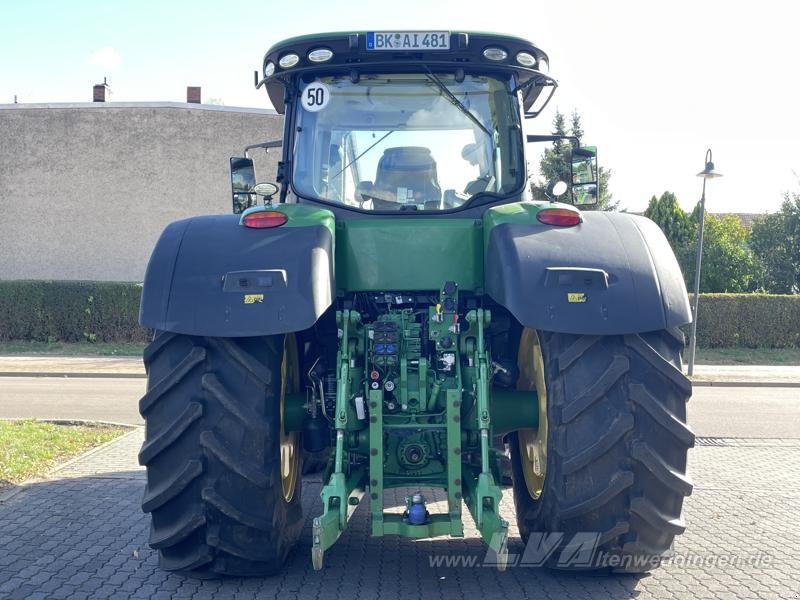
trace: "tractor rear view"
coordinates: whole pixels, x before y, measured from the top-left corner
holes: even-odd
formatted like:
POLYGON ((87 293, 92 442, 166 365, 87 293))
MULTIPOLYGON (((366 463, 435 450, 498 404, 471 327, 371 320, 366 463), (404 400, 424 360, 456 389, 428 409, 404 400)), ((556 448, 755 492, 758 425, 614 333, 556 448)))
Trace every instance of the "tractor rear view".
POLYGON ((139 406, 146 421, 146 441, 139 455, 148 479, 142 508, 152 517, 150 545, 159 550, 162 568, 197 574, 262 575, 279 572, 302 531, 302 458, 326 456, 319 510, 313 515, 311 560, 318 570, 359 506, 369 516, 372 536, 463 537, 466 509, 499 568, 508 564, 508 516, 501 511, 503 466, 508 448, 517 526, 524 542, 547 534, 551 549, 540 562, 559 569, 645 571, 657 566, 684 527, 680 507, 693 488, 686 476, 687 451, 695 439, 685 420, 691 385, 681 372, 682 326, 691 320, 686 292, 674 255, 657 225, 640 216, 587 210, 599 197, 596 151, 572 139, 571 179, 553 187, 565 202, 531 200, 525 146, 560 139, 559 135, 523 135, 522 120, 538 116, 556 89, 545 52, 526 40, 482 32, 373 32, 322 34, 291 39, 271 47, 255 80, 286 120, 283 140, 254 144, 231 160, 233 214, 194 217, 168 225, 153 251, 144 285, 140 321, 157 332, 144 355, 149 387, 139 406), (257 181, 250 153, 264 148, 282 152, 275 181, 257 181), (387 491, 403 489, 404 507, 387 506, 387 491), (429 501, 437 488, 446 500, 434 507, 429 501))

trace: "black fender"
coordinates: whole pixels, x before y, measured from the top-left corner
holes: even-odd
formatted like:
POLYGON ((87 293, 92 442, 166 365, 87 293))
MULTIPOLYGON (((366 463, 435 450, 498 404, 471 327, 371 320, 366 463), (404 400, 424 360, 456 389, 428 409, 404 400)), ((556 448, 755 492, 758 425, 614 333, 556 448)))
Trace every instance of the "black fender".
POLYGON ((298 331, 311 327, 333 302, 333 238, 331 228, 322 222, 265 229, 252 229, 239 225, 239 215, 200 216, 172 223, 164 230, 151 256, 144 279, 139 321, 145 327, 191 335, 225 337, 270 335, 298 331))
POLYGON ((691 323, 691 313, 682 273, 669 244, 659 227, 647 218, 623 213, 599 212, 582 212, 583 222, 575 227, 555 227, 533 222, 502 222, 487 230, 485 263, 486 291, 490 297, 510 311, 523 326, 562 333, 601 335, 628 334, 664 329, 691 323))

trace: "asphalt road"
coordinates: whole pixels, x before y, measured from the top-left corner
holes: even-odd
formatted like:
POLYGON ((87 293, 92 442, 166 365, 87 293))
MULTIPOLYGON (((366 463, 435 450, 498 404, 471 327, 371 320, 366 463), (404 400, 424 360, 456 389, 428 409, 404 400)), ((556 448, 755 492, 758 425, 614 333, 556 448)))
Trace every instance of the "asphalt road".
MULTIPOLYGON (((0 377, 0 418, 39 418, 107 421, 130 424, 141 424, 142 420, 138 412, 137 403, 145 388, 145 379, 0 377)), ((758 387, 703 387, 697 386, 689 406, 690 424, 698 436, 741 438, 800 438, 800 388, 758 387)))
POLYGON ((127 424, 144 424, 138 409, 138 400, 144 393, 146 380, 142 379, 23 377, 0 377, 0 418, 30 418, 104 421, 127 424))
POLYGON ((771 438, 800 439, 800 388, 772 387, 698 387, 694 387, 693 396, 689 403, 689 422, 696 435, 707 437, 749 438, 771 438))

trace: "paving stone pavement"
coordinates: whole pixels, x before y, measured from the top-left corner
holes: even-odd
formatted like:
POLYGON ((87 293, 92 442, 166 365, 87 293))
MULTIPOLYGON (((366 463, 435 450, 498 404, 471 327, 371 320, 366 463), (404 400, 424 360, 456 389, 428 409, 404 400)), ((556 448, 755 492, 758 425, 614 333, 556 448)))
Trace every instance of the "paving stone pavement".
MULTIPOLYGON (((310 518, 319 512, 319 479, 307 481, 302 492, 307 519, 305 530, 284 574, 273 578, 199 580, 159 571, 156 553, 147 547, 148 520, 139 507, 145 476, 135 461, 143 432, 139 429, 53 473, 50 479, 30 486, 0 504, 0 599, 91 598, 299 599, 354 598, 361 600, 401 598, 481 598, 674 599, 790 599, 800 596, 800 440, 777 440, 700 438, 690 457, 695 490, 684 506, 688 531, 676 541, 674 561, 646 577, 621 575, 606 577, 572 575, 525 567, 509 568, 504 574, 490 567, 431 567, 430 558, 439 555, 483 558, 485 549, 472 524, 466 523, 466 538, 413 541, 389 537, 381 539, 369 537, 367 511, 360 507, 343 537, 326 555, 326 569, 315 574, 310 565, 310 518), (715 554, 747 561, 736 565, 708 563, 715 554), (762 564, 751 564, 760 555, 762 564)), ((501 506, 506 519, 514 523, 510 489, 501 506)), ((510 552, 523 551, 512 524, 510 552)), ((398 492, 394 500, 400 505, 404 492, 398 492)))

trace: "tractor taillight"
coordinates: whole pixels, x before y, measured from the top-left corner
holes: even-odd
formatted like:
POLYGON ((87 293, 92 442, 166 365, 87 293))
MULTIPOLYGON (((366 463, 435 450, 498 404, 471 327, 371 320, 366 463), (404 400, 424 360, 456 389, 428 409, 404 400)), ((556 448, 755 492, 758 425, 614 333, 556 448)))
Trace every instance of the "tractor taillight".
POLYGON ((287 222, 288 218, 285 213, 277 211, 257 211, 244 215, 241 222, 244 226, 252 228, 272 228, 281 226, 287 222))
POLYGON ((580 213, 574 210, 563 208, 547 208, 540 210, 537 214, 537 219, 541 222, 545 224, 565 227, 578 225, 582 220, 580 213))

